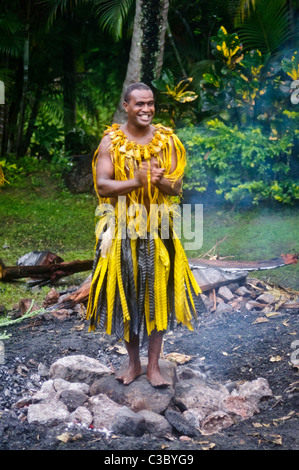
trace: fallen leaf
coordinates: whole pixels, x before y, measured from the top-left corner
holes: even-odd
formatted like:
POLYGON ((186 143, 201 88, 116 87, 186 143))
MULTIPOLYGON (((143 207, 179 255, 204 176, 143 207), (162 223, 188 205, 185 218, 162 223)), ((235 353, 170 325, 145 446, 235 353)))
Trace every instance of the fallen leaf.
POLYGON ((70 439, 70 434, 66 432, 64 433, 63 433, 55 438, 57 438, 57 439, 65 443, 67 443, 70 439))
POLYGON ((125 347, 118 345, 117 344, 114 348, 117 352, 118 353, 122 355, 126 355, 127 353, 127 349, 125 347))
POLYGON ((188 436, 183 435, 179 437, 179 440, 182 441, 191 441, 192 439, 188 436))
POLYGON ((266 428, 270 427, 270 424, 262 423, 255 422, 254 424, 253 422, 253 426, 256 428, 266 427, 266 428))
POLYGON ((202 450, 209 450, 215 447, 215 443, 211 443, 207 446, 202 446, 202 450))
POLYGON ((272 434, 274 435, 269 435, 273 438, 271 442, 273 442, 273 443, 278 445, 282 445, 282 437, 280 435, 272 434))
POLYGON ((72 328, 72 330, 78 331, 82 331, 84 329, 85 325, 84 323, 77 325, 72 328))
POLYGON ((81 434, 77 434, 73 435, 67 432, 65 432, 60 435, 56 437, 59 440, 65 443, 66 443, 70 441, 75 441, 83 438, 81 434))
POLYGON ((273 420, 273 424, 276 426, 282 423, 291 418, 292 418, 292 417, 295 413, 296 412, 292 411, 286 416, 274 419, 273 420))
POLYGON ((266 313, 266 316, 267 318, 275 316, 280 315, 280 312, 272 312, 270 313, 266 313))
POLYGON ((27 376, 27 375, 29 371, 27 367, 25 365, 21 364, 17 366, 17 373, 20 375, 25 376, 23 377, 27 376))
POLYGON ((278 355, 276 356, 271 356, 270 358, 270 362, 278 362, 282 360, 282 357, 278 355))
POLYGON ((109 346, 107 349, 107 351, 112 351, 114 350, 118 353, 122 355, 128 354, 127 353, 127 352, 126 348, 122 346, 117 344, 118 345, 109 346))
POLYGON ((174 352, 166 355, 165 358, 171 361, 175 362, 179 364, 183 364, 190 361, 194 356, 191 356, 179 353, 174 352))
POLYGON ((258 317, 253 323, 253 324, 267 322, 269 321, 268 318, 264 317, 258 317))

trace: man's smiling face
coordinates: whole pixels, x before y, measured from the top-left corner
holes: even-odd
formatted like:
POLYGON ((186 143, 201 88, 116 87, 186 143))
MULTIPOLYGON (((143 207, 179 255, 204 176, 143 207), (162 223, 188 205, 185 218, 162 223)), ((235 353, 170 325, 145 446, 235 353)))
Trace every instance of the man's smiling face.
POLYGON ((153 93, 149 90, 140 89, 136 89, 131 92, 128 102, 124 102, 124 107, 127 113, 128 121, 132 124, 138 127, 146 127, 150 125, 153 119, 155 113, 155 109, 153 93))

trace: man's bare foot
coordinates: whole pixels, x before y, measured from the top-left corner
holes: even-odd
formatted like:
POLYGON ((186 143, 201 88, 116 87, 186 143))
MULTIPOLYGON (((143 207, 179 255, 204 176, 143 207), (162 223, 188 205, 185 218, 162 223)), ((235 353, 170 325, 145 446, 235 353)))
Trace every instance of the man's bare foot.
POLYGON ((117 380, 121 382, 125 385, 128 385, 133 382, 136 378, 142 374, 142 369, 141 364, 137 364, 135 365, 129 365, 128 368, 123 371, 119 371, 115 376, 117 380))
POLYGON ((171 382, 163 377, 159 369, 159 367, 148 367, 147 372, 147 378, 153 387, 161 388, 170 386, 171 382))

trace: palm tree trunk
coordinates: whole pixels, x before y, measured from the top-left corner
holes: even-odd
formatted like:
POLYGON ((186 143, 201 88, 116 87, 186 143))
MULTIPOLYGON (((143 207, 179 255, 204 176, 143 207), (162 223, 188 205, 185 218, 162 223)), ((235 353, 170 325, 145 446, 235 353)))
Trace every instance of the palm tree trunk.
POLYGON ((159 78, 163 63, 165 39, 165 35, 167 27, 167 20, 169 5, 169 0, 136 0, 135 18, 129 59, 126 76, 123 85, 121 97, 116 111, 113 120, 120 123, 125 121, 126 115, 123 109, 123 95, 127 87, 132 83, 142 81, 150 86, 153 79, 159 78))

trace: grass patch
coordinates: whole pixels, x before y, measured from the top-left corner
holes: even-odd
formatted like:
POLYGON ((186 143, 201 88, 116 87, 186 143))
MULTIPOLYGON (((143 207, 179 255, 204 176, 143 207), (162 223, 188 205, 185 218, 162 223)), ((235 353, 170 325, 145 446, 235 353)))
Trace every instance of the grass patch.
MULTIPOLYGON (((54 177, 48 172, 44 172, 39 177, 24 179, 15 184, 8 185, 0 189, 1 202, 0 207, 0 257, 6 265, 15 265, 19 257, 31 251, 39 251, 48 250, 54 252, 66 261, 92 259, 94 255, 95 233, 94 234, 95 220, 94 216, 97 200, 95 196, 91 194, 74 195, 65 189, 61 182, 60 178, 54 177)), ((44 299, 50 288, 46 286, 36 289, 29 288, 26 279, 8 283, 0 283, 0 304, 9 309, 23 297, 34 298, 39 304, 44 299)), ((66 278, 67 284, 78 284, 86 278, 87 273, 79 273, 66 278)))
MULTIPOLYGON (((278 257, 282 254, 299 253, 299 239, 298 235, 299 217, 298 209, 289 207, 271 208, 256 208, 244 209, 233 212, 226 210, 204 208, 203 227, 203 244, 200 250, 186 254, 190 256, 201 256, 207 252, 219 242, 224 239, 218 246, 216 253, 221 257, 232 257, 229 259, 249 261, 264 260, 278 257)), ((252 275, 266 281, 299 290, 299 264, 270 270, 253 272, 252 275)))
MULTIPOLYGON (((95 211, 97 200, 94 194, 84 194, 74 195, 65 189, 59 177, 44 170, 39 174, 0 189, 0 256, 6 265, 15 265, 18 258, 28 252, 36 250, 49 250, 59 255, 66 261, 92 259, 94 255, 95 233, 95 211)), ((221 257, 230 256, 236 260, 256 260, 274 258, 282 254, 299 252, 298 228, 299 224, 298 210, 287 207, 273 210, 262 208, 241 210, 234 212, 204 207, 203 232, 203 246, 197 252, 186 252, 189 257, 200 256, 208 251, 219 241, 227 237, 219 246, 218 253, 221 257)), ((0 283, 0 304, 10 309, 22 298, 34 298, 37 304, 41 305, 51 287, 29 288, 25 279, 9 283, 0 283)), ((267 271, 251 273, 252 275, 273 283, 299 290, 299 264, 267 271)), ((79 273, 64 279, 67 284, 80 284, 89 273, 79 273)), ((62 279, 59 284, 63 285, 62 279)))

